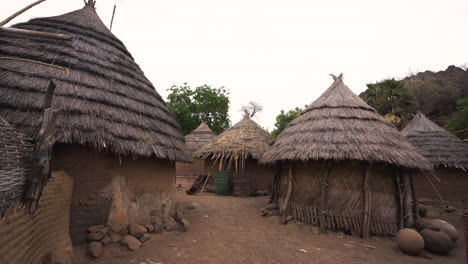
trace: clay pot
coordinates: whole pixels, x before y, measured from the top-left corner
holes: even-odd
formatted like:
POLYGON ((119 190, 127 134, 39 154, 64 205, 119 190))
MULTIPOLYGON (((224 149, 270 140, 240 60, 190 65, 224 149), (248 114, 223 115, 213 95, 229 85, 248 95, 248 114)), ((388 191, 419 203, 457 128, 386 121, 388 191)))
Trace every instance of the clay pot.
POLYGON ((419 232, 425 229, 435 228, 440 230, 448 235, 452 240, 454 243, 458 238, 459 236, 457 231, 454 226, 443 220, 437 219, 417 218, 415 222, 414 226, 419 232))
POLYGON ((445 233, 436 228, 432 228, 428 229, 425 229, 422 231, 420 233, 424 240, 425 248, 426 249, 432 252, 437 253, 443 255, 447 255, 455 246, 455 245, 451 238, 445 233))
POLYGON ((418 218, 415 220, 414 227, 418 232, 419 232, 425 229, 427 229, 431 227, 431 219, 423 218, 418 218))
POLYGON ((399 231, 396 236, 396 241, 398 248, 407 254, 412 255, 416 255, 420 253, 424 248, 425 245, 423 237, 416 231, 412 229, 406 228, 404 228, 399 231))

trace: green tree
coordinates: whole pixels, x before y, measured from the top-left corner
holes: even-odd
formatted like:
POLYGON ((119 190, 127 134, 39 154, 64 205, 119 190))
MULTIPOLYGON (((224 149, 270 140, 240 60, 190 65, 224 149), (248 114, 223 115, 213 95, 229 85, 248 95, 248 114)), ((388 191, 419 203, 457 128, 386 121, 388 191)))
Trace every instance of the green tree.
POLYGON ((296 108, 285 113, 285 111, 281 110, 280 114, 277 115, 276 119, 275 128, 273 129, 271 133, 272 137, 277 137, 286 127, 302 110, 301 108, 297 107, 296 108))
POLYGON ((413 111, 414 112, 416 107, 414 95, 409 90, 404 81, 396 80, 394 78, 381 81, 374 84, 367 84, 368 89, 359 95, 371 106, 373 106, 382 116, 390 113, 403 119, 408 119, 413 111))
POLYGON ((167 98, 167 105, 169 110, 173 112, 177 121, 181 127, 184 136, 194 130, 202 121, 206 122, 209 127, 217 134, 219 134, 230 126, 230 121, 228 113, 230 100, 229 99, 229 91, 223 87, 217 88, 212 88, 208 85, 199 86, 192 90, 186 82, 183 85, 179 86, 174 85, 168 89, 170 93, 167 98))
POLYGON ((463 98, 457 101, 457 105, 459 109, 456 113, 453 114, 448 123, 447 126, 448 129, 457 136, 463 139, 464 139, 468 138, 468 97, 463 98))

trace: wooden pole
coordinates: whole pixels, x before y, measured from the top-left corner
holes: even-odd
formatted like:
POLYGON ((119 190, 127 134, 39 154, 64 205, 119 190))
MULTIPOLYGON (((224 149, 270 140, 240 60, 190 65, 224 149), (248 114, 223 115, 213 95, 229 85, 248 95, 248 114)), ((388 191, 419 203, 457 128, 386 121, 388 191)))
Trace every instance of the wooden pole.
POLYGON ((285 201, 282 207, 281 212, 282 217, 281 222, 282 224, 286 224, 287 222, 287 218, 289 211, 289 205, 292 194, 293 184, 293 164, 290 160, 289 165, 288 184, 288 189, 285 201))
POLYGON ((281 162, 277 162, 275 165, 275 172, 273 181, 272 190, 269 200, 268 204, 273 204, 271 203, 277 204, 278 202, 278 198, 277 191, 278 191, 281 174, 282 166, 281 167, 281 162))
POLYGON ((0 32, 3 32, 13 34, 29 36, 42 37, 55 39, 64 40, 71 40, 74 38, 73 37, 69 35, 52 33, 48 32, 44 32, 28 30, 16 28, 12 28, 0 27, 0 32))
POLYGON ((413 170, 409 170, 409 179, 412 193, 413 203, 414 203, 413 207, 413 211, 415 218, 416 219, 420 217, 419 212, 419 206, 416 192, 414 184, 414 178, 413 170))
POLYGON ((115 12, 116 8, 116 4, 114 4, 114 5, 111 21, 110 26, 110 30, 111 32, 112 28, 115 12))
POLYGON ((331 163, 330 161, 326 161, 325 169, 321 176, 320 183, 320 224, 320 228, 321 232, 325 232, 325 224, 326 220, 325 220, 327 208, 326 203, 327 205, 327 196, 329 181, 329 176, 331 168, 331 163))
POLYGON ((6 24, 10 21, 24 12, 37 5, 47 0, 39 0, 35 2, 18 11, 10 16, 4 20, 0 22, 0 26, 2 26, 6 24))
POLYGON ((41 128, 35 139, 35 146, 33 154, 33 159, 31 172, 26 190, 25 197, 26 204, 32 214, 36 210, 42 190, 42 188, 49 177, 50 173, 50 159, 52 152, 53 144, 54 146, 56 140, 55 135, 56 119, 58 110, 52 108, 52 97, 56 87, 55 83, 51 80, 48 86, 44 103, 44 111, 41 128))
POLYGON ((395 178, 398 195, 399 208, 400 216, 400 220, 399 227, 400 229, 404 228, 404 223, 403 218, 404 213, 403 208, 403 196, 401 188, 400 179, 400 170, 399 168, 395 168, 395 178))
POLYGON ((372 201, 371 196, 370 185, 371 175, 371 171, 372 169, 371 164, 367 164, 365 168, 364 177, 364 185, 363 183, 364 189, 363 188, 364 198, 364 207, 363 218, 362 235, 364 239, 368 239, 370 234, 371 209, 371 203, 372 201))
POLYGON ((401 183, 404 188, 403 191, 403 195, 404 217, 404 224, 405 228, 410 228, 414 226, 413 209, 412 203, 413 197, 411 191, 411 189, 409 175, 406 169, 403 169, 401 174, 401 183))

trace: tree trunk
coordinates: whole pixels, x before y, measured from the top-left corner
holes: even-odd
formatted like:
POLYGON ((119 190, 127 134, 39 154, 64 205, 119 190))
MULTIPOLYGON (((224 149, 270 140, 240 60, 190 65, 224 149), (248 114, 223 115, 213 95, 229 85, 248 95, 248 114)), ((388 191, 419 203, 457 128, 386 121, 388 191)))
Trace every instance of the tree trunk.
POLYGON ((289 166, 288 183, 288 189, 285 201, 282 207, 281 213, 282 217, 281 222, 283 223, 281 224, 286 224, 288 222, 286 220, 290 210, 289 209, 289 205, 292 194, 293 184, 293 166, 292 162, 289 162, 289 166))

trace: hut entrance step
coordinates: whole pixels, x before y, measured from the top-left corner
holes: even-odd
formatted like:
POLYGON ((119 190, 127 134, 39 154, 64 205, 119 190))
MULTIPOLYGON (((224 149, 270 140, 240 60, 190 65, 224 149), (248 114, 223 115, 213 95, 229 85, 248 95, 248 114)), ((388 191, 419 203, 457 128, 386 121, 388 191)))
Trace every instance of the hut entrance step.
POLYGON ((230 192, 230 188, 229 173, 227 172, 217 172, 215 178, 215 194, 218 195, 228 195, 230 192))
POLYGON ((250 184, 250 179, 246 172, 238 172, 233 174, 232 179, 232 193, 234 196, 241 197, 247 197, 249 196, 251 191, 250 184))

